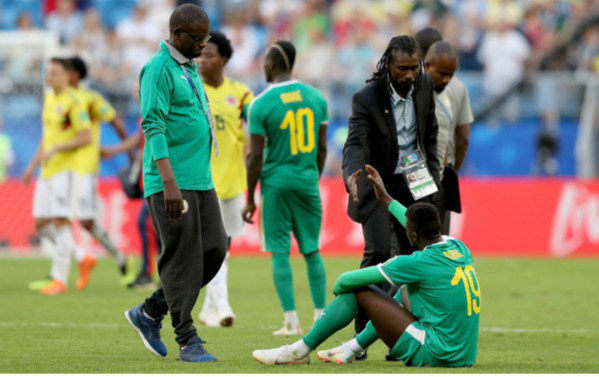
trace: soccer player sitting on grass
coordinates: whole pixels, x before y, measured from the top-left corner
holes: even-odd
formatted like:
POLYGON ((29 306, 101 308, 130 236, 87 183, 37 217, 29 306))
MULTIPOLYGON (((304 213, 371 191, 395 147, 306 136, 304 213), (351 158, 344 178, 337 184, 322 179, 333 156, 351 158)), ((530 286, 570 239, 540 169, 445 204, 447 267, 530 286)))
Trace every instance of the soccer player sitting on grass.
POLYGON ((419 250, 410 255, 394 257, 382 264, 342 274, 335 283, 334 292, 337 296, 326 308, 309 333, 300 340, 292 344, 269 350, 257 350, 252 353, 256 360, 265 364, 309 364, 309 354, 333 334, 348 325, 354 318, 358 307, 363 308, 370 320, 364 331, 351 341, 333 349, 318 352, 317 357, 325 362, 350 363, 356 355, 380 337, 390 350, 390 356, 409 366, 437 366, 456 367, 473 365, 477 355, 477 344, 481 303, 480 286, 475 272, 471 253, 462 242, 452 237, 442 236, 439 215, 436 207, 427 203, 415 203, 407 209, 389 196, 377 171, 369 165, 365 165, 369 180, 374 188, 376 196, 401 223, 405 227, 410 243, 419 250), (373 285, 385 282, 401 287, 394 299, 373 285))

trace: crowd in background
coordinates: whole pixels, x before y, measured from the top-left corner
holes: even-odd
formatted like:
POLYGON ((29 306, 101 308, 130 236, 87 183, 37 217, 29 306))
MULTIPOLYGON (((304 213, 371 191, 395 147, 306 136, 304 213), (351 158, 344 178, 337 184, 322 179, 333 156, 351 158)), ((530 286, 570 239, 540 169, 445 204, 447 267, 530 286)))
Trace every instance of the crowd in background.
MULTIPOLYGON (((284 39, 293 41, 298 51, 298 59, 294 73, 297 78, 326 90, 334 111, 333 118, 346 115, 335 102, 336 97, 332 92, 353 93, 362 85, 374 68, 391 36, 414 33, 427 26, 439 29, 446 39, 459 49, 461 71, 483 71, 483 84, 486 95, 499 95, 522 77, 527 66, 552 50, 561 41, 569 37, 580 22, 599 7, 594 0, 284 0, 199 0, 195 1, 159 0, 125 0, 117 2, 108 0, 44 0, 41 22, 36 23, 32 14, 26 11, 20 12, 14 25, 2 25, 3 29, 15 28, 20 30, 43 28, 58 33, 62 44, 70 46, 86 58, 92 67, 91 82, 117 104, 126 100, 143 64, 156 49, 159 40, 168 37, 168 16, 178 4, 194 1, 209 13, 212 28, 223 30, 233 42, 235 53, 227 68, 227 74, 246 82, 256 90, 262 89, 261 55, 273 41, 284 39)), ((568 50, 557 68, 599 71, 599 27, 588 28, 578 45, 568 50)))
MULTIPOLYGON (((599 72, 599 2, 594 0, 18 0, 0 0, 0 38, 3 31, 50 30, 59 38, 62 52, 81 55, 90 67, 88 85, 104 94, 122 116, 133 124, 140 113, 131 94, 143 63, 158 49, 158 41, 168 37, 168 17, 176 6, 189 1, 200 6, 209 14, 212 29, 222 30, 232 41, 234 53, 225 70, 226 74, 247 84, 257 94, 267 87, 262 70, 262 58, 269 45, 277 40, 291 40, 299 52, 293 72, 295 77, 320 89, 327 99, 331 123, 328 134, 329 152, 325 174, 339 175, 341 152, 346 137, 351 97, 370 77, 391 36, 414 33, 426 27, 437 28, 459 51, 460 67, 457 75, 468 87, 477 125, 486 121, 490 128, 531 120, 536 127, 551 135, 551 155, 558 153, 559 119, 578 119, 585 92, 580 89, 586 79, 573 79, 572 72, 599 72), (530 85, 506 97, 526 74, 530 85), (568 72, 566 76, 553 72, 543 75, 546 70, 568 72), (502 98, 496 106, 493 98, 502 98)), ((37 132, 43 91, 44 58, 31 47, 14 44, 0 52, 0 121, 4 121, 18 151, 12 174, 17 174, 23 166, 24 156, 32 153, 37 132)), ((489 172, 499 171, 494 167, 503 166, 514 174, 515 149, 535 147, 511 145, 505 134, 489 172)), ((469 175, 477 170, 467 162, 464 171, 469 175)), ((561 166, 574 166, 571 161, 561 166)))

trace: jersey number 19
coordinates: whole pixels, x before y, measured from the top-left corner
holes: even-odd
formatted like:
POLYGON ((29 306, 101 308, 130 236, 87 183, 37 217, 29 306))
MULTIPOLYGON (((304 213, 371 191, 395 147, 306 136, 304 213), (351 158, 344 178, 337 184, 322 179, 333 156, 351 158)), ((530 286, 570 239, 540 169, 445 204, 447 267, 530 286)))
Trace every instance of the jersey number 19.
POLYGON ((306 107, 295 110, 297 111, 288 110, 285 117, 280 125, 280 129, 284 130, 289 129, 290 135, 290 150, 292 155, 297 155, 298 153, 309 153, 315 148, 314 112, 309 108, 306 107))
POLYGON ((467 304, 467 310, 468 316, 472 316, 472 311, 477 314, 480 312, 480 286, 474 269, 472 265, 469 265, 464 268, 460 267, 456 267, 456 272, 451 282, 452 286, 459 284, 462 280, 465 289, 467 304), (473 294, 476 298, 471 298, 473 294))

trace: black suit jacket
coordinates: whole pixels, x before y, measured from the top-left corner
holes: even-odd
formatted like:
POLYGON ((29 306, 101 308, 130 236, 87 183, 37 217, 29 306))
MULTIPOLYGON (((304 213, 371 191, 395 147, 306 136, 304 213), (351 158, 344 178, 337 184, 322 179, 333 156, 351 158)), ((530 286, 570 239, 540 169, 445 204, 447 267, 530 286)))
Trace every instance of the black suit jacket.
MULTIPOLYGON (((382 77, 367 84, 353 96, 352 105, 352 113, 349 120, 349 132, 343 151, 343 170, 344 180, 347 188, 347 179, 356 171, 362 168, 363 172, 358 181, 358 192, 359 202, 355 204, 350 195, 348 203, 348 215, 355 221, 363 223, 378 203, 364 170, 365 164, 370 164, 379 172, 384 182, 391 182, 399 157, 399 151, 396 127, 392 105, 388 77, 382 77)), ((440 164, 436 156, 438 127, 435 115, 435 104, 432 79, 427 75, 420 75, 415 82, 413 94, 418 131, 418 144, 420 149, 424 154, 434 180, 439 188, 440 164)))

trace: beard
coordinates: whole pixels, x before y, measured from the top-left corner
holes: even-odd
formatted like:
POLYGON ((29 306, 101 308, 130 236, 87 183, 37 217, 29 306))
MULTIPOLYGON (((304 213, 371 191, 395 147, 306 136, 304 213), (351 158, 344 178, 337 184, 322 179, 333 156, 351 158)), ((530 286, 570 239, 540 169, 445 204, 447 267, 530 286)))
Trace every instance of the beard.
POLYGON ((404 93, 408 93, 412 88, 414 83, 413 81, 405 82, 407 81, 404 81, 400 82, 394 82, 393 85, 396 91, 399 92, 404 93))

